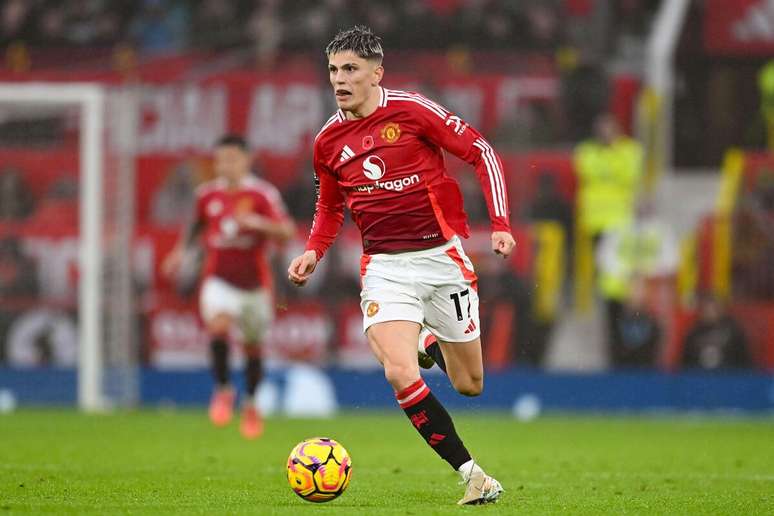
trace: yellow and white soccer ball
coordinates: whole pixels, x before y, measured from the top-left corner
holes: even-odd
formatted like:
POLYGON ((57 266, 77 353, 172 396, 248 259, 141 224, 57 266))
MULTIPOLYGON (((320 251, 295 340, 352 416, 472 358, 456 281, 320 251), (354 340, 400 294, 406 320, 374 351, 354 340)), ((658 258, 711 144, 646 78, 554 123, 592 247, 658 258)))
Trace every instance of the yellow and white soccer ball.
POLYGON ((352 466, 350 456, 344 447, 333 439, 322 437, 315 437, 303 441, 295 446, 288 457, 287 466, 287 478, 291 488, 300 497, 311 502, 325 502, 335 499, 345 491, 350 481, 352 470, 352 466))

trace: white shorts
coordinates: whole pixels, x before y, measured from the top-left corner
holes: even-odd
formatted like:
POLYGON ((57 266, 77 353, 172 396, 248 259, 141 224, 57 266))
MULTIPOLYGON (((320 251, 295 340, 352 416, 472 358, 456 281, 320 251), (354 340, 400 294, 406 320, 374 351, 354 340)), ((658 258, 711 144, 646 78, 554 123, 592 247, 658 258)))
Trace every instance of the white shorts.
POLYGON ((274 316, 273 303, 271 294, 267 289, 242 290, 217 277, 210 276, 204 280, 200 294, 200 311, 204 321, 208 322, 220 314, 226 314, 232 316, 237 322, 246 343, 259 343, 263 341, 274 316))
POLYGON ((472 264, 464 252, 459 238, 455 236, 444 245, 425 250, 390 254, 363 255, 361 263, 361 309, 363 313, 364 331, 376 323, 399 320, 413 321, 425 326, 440 340, 448 342, 468 342, 480 337, 479 302, 477 290, 477 279, 472 264))

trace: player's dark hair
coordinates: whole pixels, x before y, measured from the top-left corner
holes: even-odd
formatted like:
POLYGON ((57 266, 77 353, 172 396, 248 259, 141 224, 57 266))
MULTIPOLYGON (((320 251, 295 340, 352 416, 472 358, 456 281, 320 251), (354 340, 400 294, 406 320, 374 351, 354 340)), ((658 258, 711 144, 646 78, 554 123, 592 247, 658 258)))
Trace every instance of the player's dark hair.
POLYGON ((216 143, 215 147, 228 146, 235 146, 246 152, 248 151, 248 146, 246 141, 244 137, 238 134, 233 133, 229 133, 222 136, 216 143))
POLYGON ((351 51, 361 58, 381 61, 383 57, 383 51, 381 43, 381 38, 375 35, 369 27, 362 25, 357 25, 348 29, 339 31, 333 39, 327 46, 325 50, 326 55, 330 55, 346 51, 351 51))

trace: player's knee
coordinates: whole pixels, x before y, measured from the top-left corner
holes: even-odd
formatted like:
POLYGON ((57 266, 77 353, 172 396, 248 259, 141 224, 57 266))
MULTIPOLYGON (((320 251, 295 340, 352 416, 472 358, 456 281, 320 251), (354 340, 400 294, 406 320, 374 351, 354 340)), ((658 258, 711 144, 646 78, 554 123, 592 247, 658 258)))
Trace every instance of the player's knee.
POLYGON ((466 377, 452 382, 456 391, 465 396, 473 397, 478 396, 483 392, 483 375, 470 375, 466 377))
POLYGON ((384 369, 385 377, 392 387, 397 391, 404 389, 416 381, 419 375, 416 369, 406 365, 398 364, 392 364, 387 361, 384 365, 384 369))
POLYGON ((225 315, 218 315, 209 320, 206 325, 208 331, 211 336, 224 338, 228 336, 232 325, 232 317, 225 315))

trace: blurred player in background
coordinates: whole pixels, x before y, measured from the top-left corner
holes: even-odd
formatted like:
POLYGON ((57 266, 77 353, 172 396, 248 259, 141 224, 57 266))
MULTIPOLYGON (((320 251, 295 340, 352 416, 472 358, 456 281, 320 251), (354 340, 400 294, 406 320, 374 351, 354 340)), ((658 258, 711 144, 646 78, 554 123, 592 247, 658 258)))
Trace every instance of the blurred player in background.
POLYGON ((446 372, 457 392, 474 397, 483 390, 483 371, 478 310, 477 278, 457 236, 467 237, 469 230, 458 183, 446 173, 443 148, 474 166, 487 201, 492 227, 492 250, 507 257, 515 244, 510 232, 509 213, 501 161, 483 137, 459 117, 419 94, 381 88, 383 54, 380 39, 364 26, 340 32, 326 49, 330 79, 339 108, 318 133, 314 146, 314 163, 318 192, 315 217, 305 253, 293 260, 289 267, 289 280, 303 286, 336 236, 343 221, 345 203, 361 232, 363 242, 361 307, 368 341, 396 394, 397 401, 426 442, 462 476, 467 489, 459 504, 496 502, 502 491, 500 484, 481 469, 464 446, 449 415, 420 377, 417 350, 430 357, 446 372))
POLYGON ((262 376, 261 342, 274 315, 271 272, 264 254, 269 241, 283 242, 293 236, 295 227, 277 190, 270 184, 252 175, 250 169, 250 156, 245 140, 238 135, 226 135, 219 140, 214 151, 214 167, 217 178, 197 188, 194 221, 186 228, 174 250, 168 255, 163 264, 163 272, 170 277, 179 271, 186 250, 201 234, 206 253, 200 296, 200 312, 211 339, 212 371, 216 385, 209 408, 209 417, 216 426, 224 426, 231 421, 236 393, 230 382, 229 359, 229 336, 235 328, 240 330, 246 358, 245 374, 246 396, 242 403, 241 434, 247 438, 256 438, 262 433, 263 423, 255 405, 255 393, 262 376))

